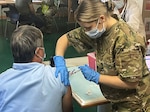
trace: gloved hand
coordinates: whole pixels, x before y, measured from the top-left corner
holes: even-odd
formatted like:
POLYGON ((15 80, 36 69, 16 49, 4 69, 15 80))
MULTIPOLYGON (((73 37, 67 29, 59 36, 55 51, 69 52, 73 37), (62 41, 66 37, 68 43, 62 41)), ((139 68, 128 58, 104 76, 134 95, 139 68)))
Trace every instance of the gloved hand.
POLYGON ((79 66, 79 68, 83 74, 86 79, 90 81, 92 81, 98 84, 99 82, 100 74, 89 67, 88 65, 83 65, 85 66, 79 66))
POLYGON ((69 72, 68 72, 64 58, 61 56, 54 56, 53 58, 56 69, 55 76, 57 79, 59 72, 61 76, 61 82, 64 83, 65 87, 66 86, 70 85, 69 80, 69 72))

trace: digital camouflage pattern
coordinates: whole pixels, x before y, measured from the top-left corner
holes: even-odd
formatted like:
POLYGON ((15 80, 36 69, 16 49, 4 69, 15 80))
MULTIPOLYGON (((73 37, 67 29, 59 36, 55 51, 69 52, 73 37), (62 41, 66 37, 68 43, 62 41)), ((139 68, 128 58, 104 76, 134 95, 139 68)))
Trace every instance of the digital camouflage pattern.
POLYGON ((97 70, 100 74, 107 75, 117 76, 121 78, 123 81, 132 82, 137 82, 138 80, 139 84, 136 89, 118 89, 114 88, 101 84, 100 85, 101 90, 103 94, 106 98, 112 102, 113 106, 119 112, 150 112, 150 73, 146 65, 145 58, 145 49, 146 47, 144 39, 138 34, 131 29, 125 22, 121 21, 120 21, 114 25, 98 39, 92 39, 87 36, 84 32, 84 31, 81 27, 73 30, 67 33, 67 36, 71 45, 79 52, 90 52, 94 49, 96 53, 97 69, 97 70))

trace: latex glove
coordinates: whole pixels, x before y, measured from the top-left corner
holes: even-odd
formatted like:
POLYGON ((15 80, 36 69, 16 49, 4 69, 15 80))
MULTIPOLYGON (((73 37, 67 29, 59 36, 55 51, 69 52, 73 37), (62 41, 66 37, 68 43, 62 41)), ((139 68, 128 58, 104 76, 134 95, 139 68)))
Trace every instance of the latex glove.
POLYGON ((90 81, 92 81, 98 84, 99 82, 100 74, 89 67, 88 65, 83 65, 85 66, 79 66, 79 68, 83 74, 86 79, 90 81))
POLYGON ((57 78, 60 72, 61 78, 61 82, 64 83, 65 86, 70 85, 69 80, 69 73, 66 66, 65 59, 61 56, 54 56, 53 58, 56 69, 55 76, 57 78))

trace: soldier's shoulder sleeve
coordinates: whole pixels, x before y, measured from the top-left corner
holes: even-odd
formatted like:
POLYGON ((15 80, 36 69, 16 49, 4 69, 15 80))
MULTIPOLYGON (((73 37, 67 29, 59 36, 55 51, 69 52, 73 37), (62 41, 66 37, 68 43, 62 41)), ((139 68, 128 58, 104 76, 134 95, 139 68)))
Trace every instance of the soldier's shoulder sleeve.
MULTIPOLYGON (((115 56, 115 62, 116 68, 118 72, 118 76, 120 76, 122 80, 128 81, 131 82, 136 82, 140 80, 141 80, 143 73, 142 75, 143 67, 143 53, 142 48, 143 48, 141 43, 137 42, 133 39, 127 39, 129 38, 125 36, 127 35, 123 35, 126 37, 121 37, 118 39, 115 56)), ((134 37, 129 37, 132 38, 134 37)))
POLYGON ((79 52, 87 52, 92 50, 93 48, 94 43, 93 45, 94 40, 93 42, 87 35, 86 35, 81 27, 77 28, 68 32, 67 34, 67 38, 68 38, 70 44, 79 52))

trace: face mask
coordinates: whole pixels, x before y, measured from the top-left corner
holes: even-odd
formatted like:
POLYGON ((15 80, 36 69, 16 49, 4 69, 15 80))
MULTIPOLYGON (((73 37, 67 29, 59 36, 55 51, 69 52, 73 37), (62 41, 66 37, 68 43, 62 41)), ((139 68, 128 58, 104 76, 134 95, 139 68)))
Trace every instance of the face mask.
POLYGON ((123 7, 125 3, 124 4, 124 0, 116 0, 118 1, 114 0, 113 1, 117 9, 119 9, 123 7))
POLYGON ((37 53, 37 49, 35 52, 36 56, 38 56, 43 62, 46 57, 45 50, 43 47, 38 47, 41 49, 43 49, 44 53, 44 57, 42 57, 38 54, 37 53))
POLYGON ((103 23, 103 27, 101 31, 98 29, 99 19, 98 22, 96 26, 97 27, 89 31, 85 32, 90 38, 95 39, 101 37, 101 36, 106 30, 104 26, 104 25, 103 23))

